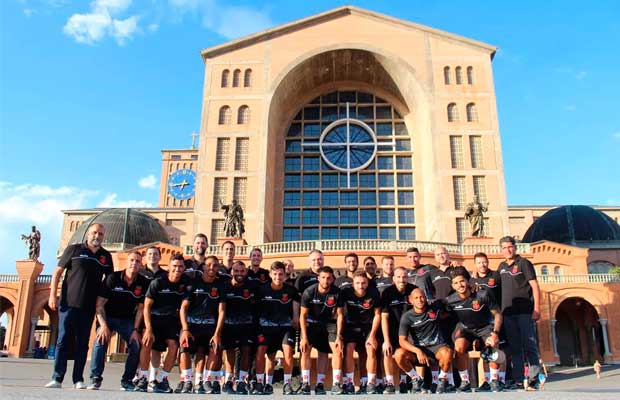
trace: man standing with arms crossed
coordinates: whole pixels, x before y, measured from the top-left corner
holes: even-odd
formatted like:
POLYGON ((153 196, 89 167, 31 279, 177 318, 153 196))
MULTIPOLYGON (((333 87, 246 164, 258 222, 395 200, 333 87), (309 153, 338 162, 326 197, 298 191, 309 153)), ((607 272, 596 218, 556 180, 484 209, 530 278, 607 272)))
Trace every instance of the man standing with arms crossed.
POLYGON ((111 254, 102 247, 105 230, 103 225, 96 223, 88 227, 85 243, 71 245, 66 248, 52 276, 48 304, 51 310, 58 310, 58 324, 59 328, 52 379, 45 387, 50 388, 61 388, 67 366, 68 348, 70 341, 75 340, 75 359, 72 376, 75 389, 84 389, 88 386, 84 383, 83 373, 87 357, 90 332, 95 314, 96 299, 103 277, 113 272, 113 263, 111 254), (64 271, 65 274, 59 303, 56 295, 59 281, 64 271))

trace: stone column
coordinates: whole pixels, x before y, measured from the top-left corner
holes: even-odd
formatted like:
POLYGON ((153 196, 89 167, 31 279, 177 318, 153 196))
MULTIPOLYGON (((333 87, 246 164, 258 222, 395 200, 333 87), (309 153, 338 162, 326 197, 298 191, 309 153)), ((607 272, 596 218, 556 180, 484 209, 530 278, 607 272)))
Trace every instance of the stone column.
POLYGON ((553 352, 555 357, 559 357, 558 350, 557 352, 557 347, 556 328, 555 330, 557 320, 553 319, 551 321, 550 319, 551 327, 551 339, 553 348, 553 352))
POLYGON ((35 339, 35 331, 37 323, 39 319, 38 317, 32 317, 30 320, 30 339, 28 348, 28 352, 31 353, 33 352, 35 348, 35 344, 36 340, 35 339))
POLYGON ((19 276, 17 300, 17 304, 15 304, 13 318, 15 325, 14 336, 11 340, 12 346, 9 347, 9 352, 13 355, 21 357, 26 353, 31 341, 31 315, 35 284, 36 279, 43 269, 43 265, 37 261, 33 260, 22 260, 16 262, 16 269, 19 276))
POLYGON ((604 357, 608 357, 612 356, 612 354, 609 347, 609 343, 607 329, 607 319, 599 319, 598 321, 600 322, 602 329, 603 337, 603 341, 605 352, 604 357))

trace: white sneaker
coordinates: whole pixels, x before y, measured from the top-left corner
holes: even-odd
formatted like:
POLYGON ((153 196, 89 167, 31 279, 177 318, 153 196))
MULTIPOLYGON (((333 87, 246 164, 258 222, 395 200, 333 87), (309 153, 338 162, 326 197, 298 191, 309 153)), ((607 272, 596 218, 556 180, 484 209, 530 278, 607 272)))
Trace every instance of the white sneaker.
POLYGON ((80 381, 76 383, 74 385, 75 390, 76 389, 86 389, 87 387, 87 385, 82 381, 80 381))
POLYGON ((45 388, 60 388, 62 387, 62 383, 54 379, 53 379, 45 385, 45 388))

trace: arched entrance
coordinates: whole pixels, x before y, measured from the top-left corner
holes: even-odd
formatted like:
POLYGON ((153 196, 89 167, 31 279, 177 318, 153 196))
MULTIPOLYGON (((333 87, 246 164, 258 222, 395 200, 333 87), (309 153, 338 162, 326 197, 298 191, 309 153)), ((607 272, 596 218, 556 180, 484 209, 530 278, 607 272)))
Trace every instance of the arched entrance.
POLYGON ((0 350, 3 350, 9 346, 9 341, 11 337, 13 325, 14 317, 14 304, 10 300, 3 296, 0 296, 0 350))
POLYGON ((557 349, 560 359, 561 365, 591 364, 597 359, 601 360, 604 353, 603 335, 598 313, 591 303, 584 299, 579 297, 572 297, 563 301, 556 310, 556 327, 557 349))

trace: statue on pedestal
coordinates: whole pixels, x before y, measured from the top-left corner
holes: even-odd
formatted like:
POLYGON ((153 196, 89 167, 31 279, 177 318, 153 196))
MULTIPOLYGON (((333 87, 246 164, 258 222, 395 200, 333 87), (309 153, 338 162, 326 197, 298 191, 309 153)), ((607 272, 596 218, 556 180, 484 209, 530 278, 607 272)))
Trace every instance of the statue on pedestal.
POLYGON ((470 235, 473 237, 483 237, 484 219, 484 213, 488 211, 488 202, 485 206, 480 202, 476 194, 473 201, 467 205, 465 213, 465 218, 469 221, 470 227, 470 235))
POLYGON ((22 234, 21 237, 22 240, 25 241, 29 249, 29 259, 37 261, 39 257, 40 253, 40 248, 41 234, 39 230, 37 230, 36 226, 32 226, 32 230, 30 234, 26 235, 22 234))
POLYGON ((220 198, 220 207, 224 212, 225 221, 224 224, 224 233, 226 237, 237 238, 242 238, 243 233, 245 232, 243 220, 244 216, 242 208, 235 199, 231 200, 231 204, 226 205, 222 203, 220 198))

